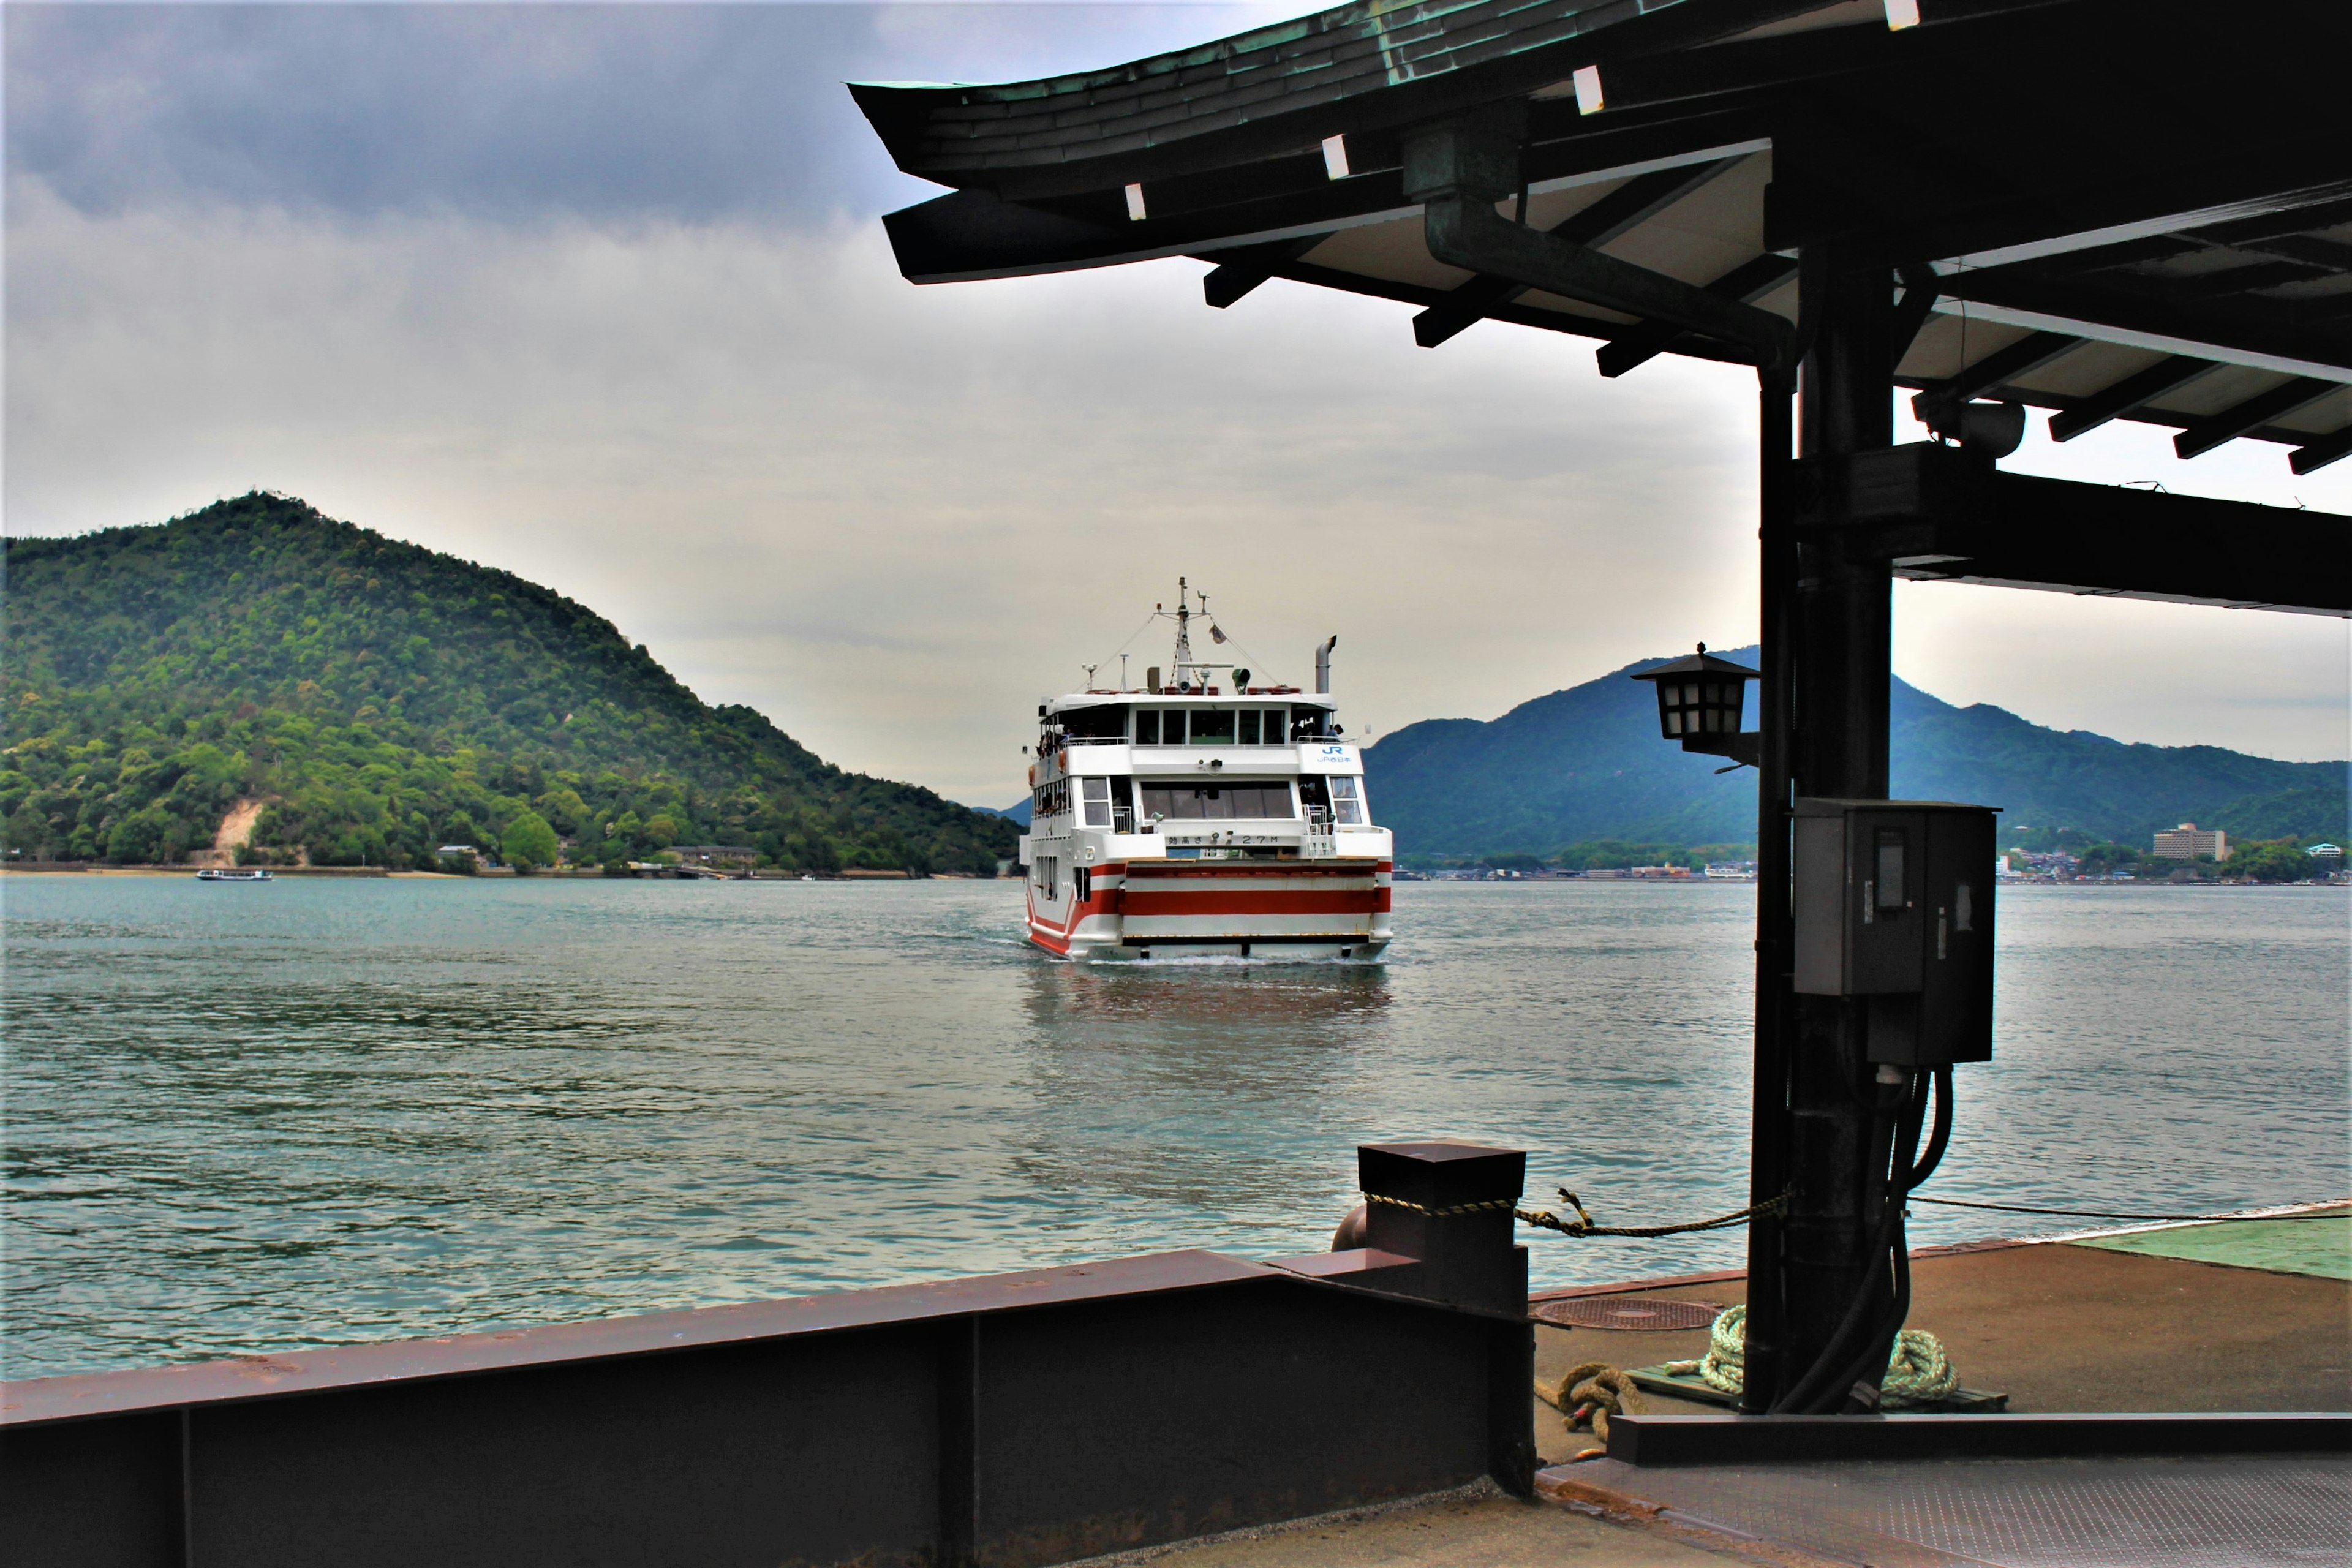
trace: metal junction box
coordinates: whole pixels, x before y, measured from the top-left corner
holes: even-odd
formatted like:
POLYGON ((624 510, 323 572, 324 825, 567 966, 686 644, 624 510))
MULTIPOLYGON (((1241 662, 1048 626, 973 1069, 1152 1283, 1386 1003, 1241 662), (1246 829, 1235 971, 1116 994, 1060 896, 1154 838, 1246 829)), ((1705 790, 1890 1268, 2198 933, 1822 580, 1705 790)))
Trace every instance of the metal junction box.
POLYGON ((1793 899, 1795 947, 1794 990, 1802 994, 1869 998, 1868 1060, 1899 1066, 1930 1067, 1991 1058, 1995 808, 1945 802, 1801 798, 1795 804, 1793 899))

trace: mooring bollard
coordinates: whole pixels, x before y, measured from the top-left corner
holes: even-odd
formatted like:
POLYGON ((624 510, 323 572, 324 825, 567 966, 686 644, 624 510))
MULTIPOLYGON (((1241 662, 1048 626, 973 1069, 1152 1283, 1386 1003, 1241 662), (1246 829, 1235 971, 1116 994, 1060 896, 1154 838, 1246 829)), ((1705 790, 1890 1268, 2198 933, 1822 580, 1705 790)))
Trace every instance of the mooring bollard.
POLYGON ((1427 1142, 1359 1146, 1360 1184, 1369 1204, 1361 1246, 1420 1261, 1419 1279, 1409 1292, 1458 1306, 1522 1316, 1528 1300, 1528 1253, 1516 1240, 1515 1209, 1524 1186, 1525 1152, 1456 1142, 1427 1142))

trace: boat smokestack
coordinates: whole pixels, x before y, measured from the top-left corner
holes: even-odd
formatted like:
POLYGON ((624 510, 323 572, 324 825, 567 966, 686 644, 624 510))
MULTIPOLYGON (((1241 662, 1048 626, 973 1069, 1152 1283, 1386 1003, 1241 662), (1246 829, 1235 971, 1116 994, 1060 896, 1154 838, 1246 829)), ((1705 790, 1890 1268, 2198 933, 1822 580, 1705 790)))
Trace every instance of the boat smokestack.
POLYGON ((1330 654, 1338 640, 1336 633, 1326 641, 1317 646, 1314 651, 1315 677, 1315 690, 1318 695, 1328 694, 1330 654))

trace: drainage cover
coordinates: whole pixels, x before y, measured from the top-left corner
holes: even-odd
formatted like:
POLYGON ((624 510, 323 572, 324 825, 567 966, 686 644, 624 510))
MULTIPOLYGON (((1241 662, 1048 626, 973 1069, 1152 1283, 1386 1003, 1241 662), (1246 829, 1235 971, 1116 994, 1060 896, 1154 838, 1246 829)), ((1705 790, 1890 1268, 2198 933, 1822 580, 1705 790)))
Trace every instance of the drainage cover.
POLYGON ((1618 1297, 1583 1297, 1539 1303, 1531 1308, 1531 1316, 1544 1321, 1567 1326, 1627 1331, 1685 1331, 1707 1327, 1723 1309, 1719 1304, 1691 1300, 1618 1297))

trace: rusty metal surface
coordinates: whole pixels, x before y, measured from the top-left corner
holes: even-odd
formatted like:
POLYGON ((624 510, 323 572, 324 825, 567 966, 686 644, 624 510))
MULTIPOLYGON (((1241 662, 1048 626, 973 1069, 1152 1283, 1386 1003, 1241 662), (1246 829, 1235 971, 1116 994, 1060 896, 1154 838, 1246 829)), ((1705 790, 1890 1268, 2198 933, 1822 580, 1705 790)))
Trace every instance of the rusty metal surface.
POLYGON ((1717 1467, 1658 1471, 1599 1460, 1545 1472, 1546 1493, 1618 1515, 1717 1529, 1750 1555, 1762 1547, 1882 1568, 2298 1568, 2352 1559, 2352 1468, 2336 1455, 2226 1456, 1717 1467))
POLYGON ((1073 1267, 480 1333, 328 1348, 169 1366, 0 1383, 0 1427, 331 1390, 399 1380, 459 1375, 590 1359, 649 1355, 785 1336, 834 1332, 961 1314, 1010 1311, 1152 1291, 1195 1289, 1268 1276, 1267 1267, 1211 1252, 1193 1250, 1140 1256, 1073 1267))
POLYGON ((1637 1331, 1675 1331, 1708 1327, 1724 1308, 1718 1303, 1672 1299, 1596 1296, 1542 1301, 1530 1306, 1530 1315, 1540 1321, 1561 1326, 1637 1331))

